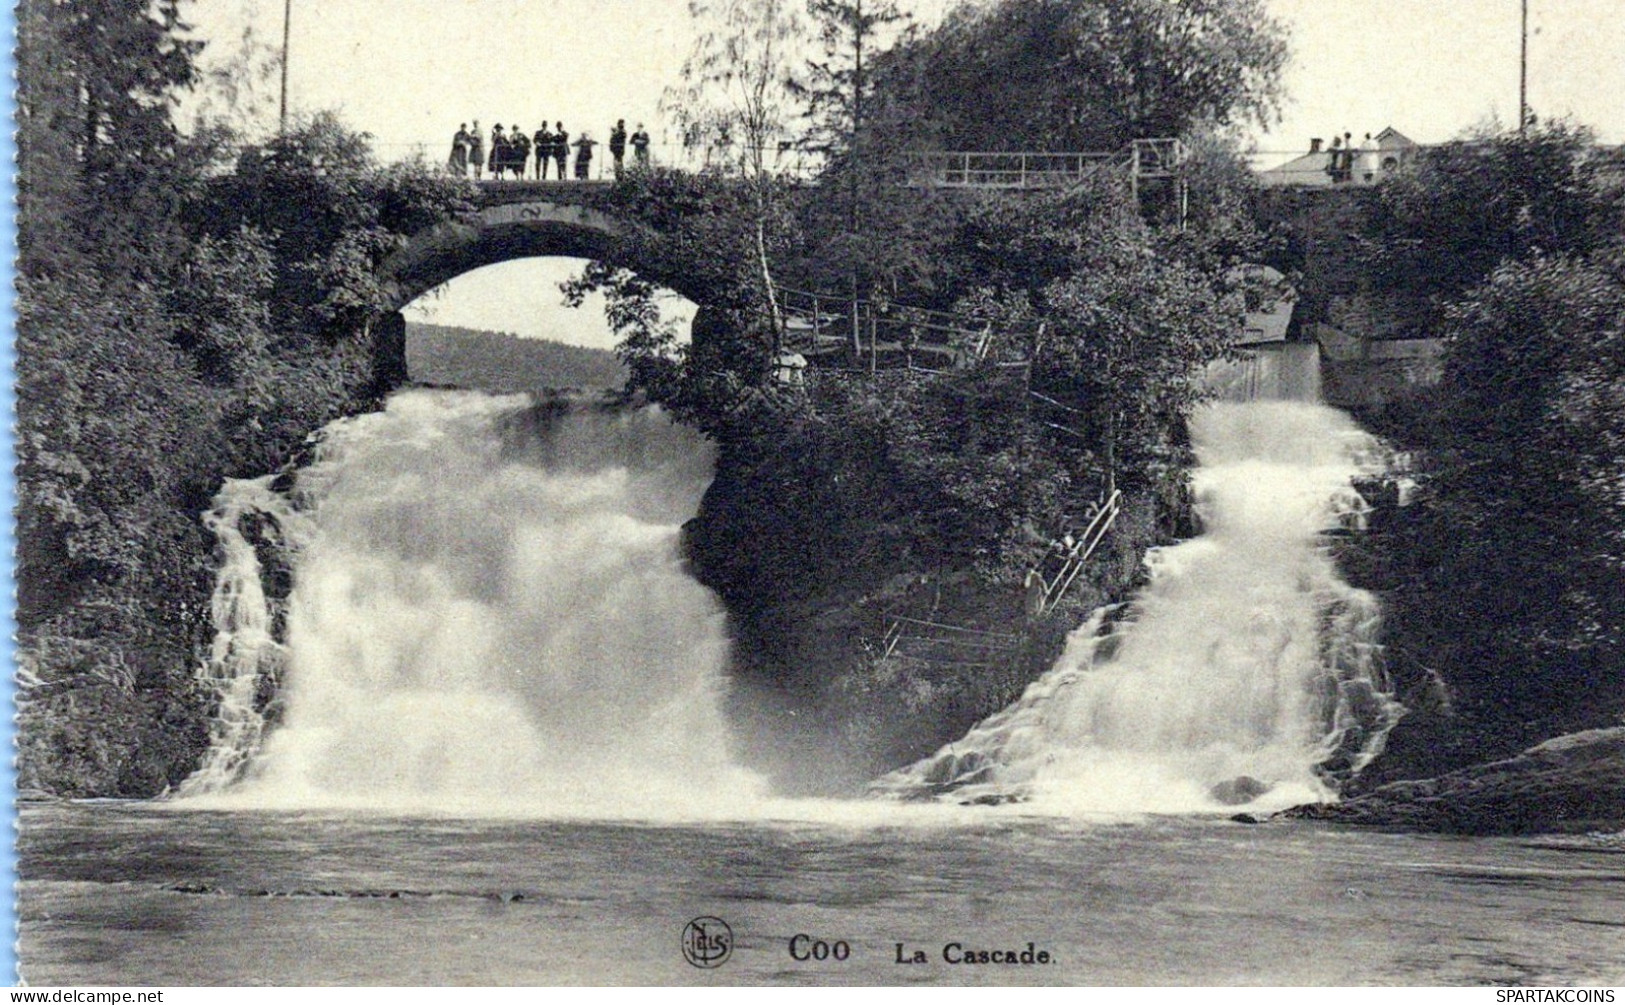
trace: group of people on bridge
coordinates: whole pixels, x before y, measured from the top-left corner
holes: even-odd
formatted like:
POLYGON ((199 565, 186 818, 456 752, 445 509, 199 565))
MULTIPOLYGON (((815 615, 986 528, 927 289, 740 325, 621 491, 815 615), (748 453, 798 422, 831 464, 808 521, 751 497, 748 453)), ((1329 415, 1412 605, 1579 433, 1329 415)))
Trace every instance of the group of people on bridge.
MULTIPOLYGON (((529 137, 517 124, 505 129, 500 123, 491 129, 488 144, 479 122, 475 119, 471 130, 467 123, 461 124, 454 135, 446 170, 455 176, 482 181, 488 169, 493 180, 500 180, 507 174, 522 180, 533 158, 534 177, 539 180, 547 179, 549 162, 555 165, 557 179, 565 180, 571 148, 575 147, 574 176, 576 180, 590 180, 594 148, 600 144, 584 131, 573 143, 562 122, 555 122, 551 131, 545 123, 529 137)), ((629 135, 623 118, 610 131, 608 145, 615 178, 621 177, 628 144, 632 148, 635 167, 646 168, 649 163, 650 138, 642 123, 629 135)))

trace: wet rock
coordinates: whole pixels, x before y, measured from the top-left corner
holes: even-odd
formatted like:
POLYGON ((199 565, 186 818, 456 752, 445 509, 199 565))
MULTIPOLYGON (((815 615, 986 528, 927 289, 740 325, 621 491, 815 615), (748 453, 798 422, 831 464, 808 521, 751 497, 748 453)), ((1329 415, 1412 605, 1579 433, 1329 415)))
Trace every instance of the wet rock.
POLYGON ((1269 785, 1253 777, 1245 775, 1221 782, 1211 787, 1209 791, 1210 797, 1224 805, 1240 805, 1250 802, 1269 791, 1269 785))
POLYGON ((1026 801, 1024 796, 1018 793, 988 793, 960 801, 959 805, 970 806, 974 805, 991 806, 1014 804, 1026 801))
POLYGON ((1228 819, 1233 822, 1252 825, 1261 824, 1265 823, 1270 819, 1270 815, 1247 812, 1242 812, 1230 816, 1228 819))
POLYGON ((1433 778, 1390 783, 1342 803, 1300 806, 1286 812, 1291 817, 1411 830, 1474 834, 1516 834, 1610 832, 1625 828, 1625 726, 1565 735, 1549 740, 1511 758, 1469 767, 1433 778))

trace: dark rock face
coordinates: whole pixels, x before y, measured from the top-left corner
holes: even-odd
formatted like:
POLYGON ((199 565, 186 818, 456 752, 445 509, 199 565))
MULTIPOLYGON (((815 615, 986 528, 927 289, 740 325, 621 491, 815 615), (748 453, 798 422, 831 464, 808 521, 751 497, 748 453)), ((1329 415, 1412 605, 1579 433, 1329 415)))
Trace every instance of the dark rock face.
POLYGON ((373 393, 380 398, 407 383, 410 378, 407 362, 407 327, 404 315, 397 311, 379 315, 371 324, 373 393))
POLYGON ((1483 835, 1558 832, 1610 831, 1625 829, 1625 726, 1564 735, 1547 741, 1510 758, 1469 767, 1430 779, 1394 782, 1339 804, 1298 807, 1286 813, 1290 817, 1406 829, 1483 835))
MULTIPOLYGON (((723 442, 714 479, 695 518, 684 525, 686 556, 695 578, 716 592, 727 610, 732 646, 728 703, 739 757, 768 776, 781 795, 858 795, 877 777, 930 754, 1019 697, 1024 687, 1052 665, 1069 634, 1095 606, 1123 598, 1142 573, 1144 549, 1159 537, 1156 497, 1132 492, 1112 532, 1061 604, 1037 618, 1028 617, 1017 562, 998 572, 977 563, 995 544, 939 531, 949 519, 935 490, 899 469, 891 442, 865 422, 792 422, 774 434, 723 442), (893 618, 911 620, 905 632, 893 618)), ((701 340, 702 318, 697 316, 695 340, 701 340)))

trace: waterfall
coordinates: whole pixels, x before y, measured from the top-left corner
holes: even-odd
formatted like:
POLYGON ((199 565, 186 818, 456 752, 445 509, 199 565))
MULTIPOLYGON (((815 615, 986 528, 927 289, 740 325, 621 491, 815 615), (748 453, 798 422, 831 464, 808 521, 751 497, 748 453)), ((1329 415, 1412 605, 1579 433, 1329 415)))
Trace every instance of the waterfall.
POLYGON ((274 493, 269 479, 227 484, 211 516, 222 560, 214 610, 219 636, 203 676, 221 698, 211 750, 181 795, 251 805, 416 807, 555 813, 703 812, 721 800, 753 797, 759 781, 734 765, 719 699, 728 645, 721 606, 684 568, 678 536, 709 482, 714 458, 704 440, 653 410, 615 411, 461 392, 406 391, 391 397, 385 411, 335 422, 320 434, 314 462, 299 472, 287 494, 274 493), (275 603, 260 584, 260 558, 244 520, 250 516, 291 551, 292 589, 285 601, 285 638, 277 642, 275 603))
POLYGON ((200 681, 218 696, 219 707, 211 727, 210 745, 199 768, 179 787, 181 797, 215 791, 237 778, 261 743, 288 650, 277 639, 278 604, 266 593, 259 547, 292 552, 309 530, 309 521, 284 497, 273 489, 274 475, 252 479, 228 479, 203 522, 216 537, 219 568, 211 601, 211 618, 216 630, 210 653, 199 672, 200 681))
POLYGON ((1373 758, 1402 710, 1389 696, 1375 640, 1379 614, 1375 598, 1342 582, 1320 539, 1323 531, 1359 522, 1365 507, 1350 480, 1382 470, 1380 446, 1340 412, 1294 401, 1208 405, 1193 416, 1191 427, 1198 463, 1192 479, 1203 535, 1149 554, 1150 583, 1126 609, 1098 611, 1070 636, 1061 659, 1014 703, 931 757, 876 781, 879 795, 973 802, 1025 801, 1059 811, 1199 811, 1250 803, 1281 805, 1332 798, 1337 779, 1357 771, 1373 758))

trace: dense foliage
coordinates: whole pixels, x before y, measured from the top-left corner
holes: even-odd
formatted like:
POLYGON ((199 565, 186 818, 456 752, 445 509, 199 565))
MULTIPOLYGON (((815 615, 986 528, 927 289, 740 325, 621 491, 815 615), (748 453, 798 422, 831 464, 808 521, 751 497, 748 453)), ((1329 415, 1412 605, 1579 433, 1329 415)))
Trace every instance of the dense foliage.
POLYGON ((1424 450, 1425 491, 1380 542, 1391 609, 1389 628, 1401 671, 1414 677, 1428 671, 1443 681, 1455 713, 1434 753, 1455 764, 1517 749, 1556 731, 1613 721, 1625 707, 1625 402, 1625 229, 1621 228, 1620 165, 1605 163, 1583 132, 1560 123, 1502 136, 1483 137, 1433 150, 1414 176, 1397 178, 1384 192, 1375 244, 1413 272, 1395 269, 1390 279, 1427 294, 1447 345, 1443 380, 1421 408, 1383 417, 1396 440, 1424 450))
POLYGON ((71 794, 152 794, 179 780, 194 766, 213 709, 194 676, 207 640, 211 547, 198 518, 224 478, 274 472, 295 456, 311 430, 374 399, 373 362, 362 324, 375 297, 373 267, 400 237, 460 206, 456 187, 419 169, 377 167, 360 138, 322 117, 263 148, 233 149, 230 135, 212 128, 184 137, 171 124, 169 99, 196 79, 197 44, 180 40, 177 3, 134 4, 97 0, 28 0, 19 11, 20 262, 17 384, 20 784, 71 794))
POLYGON ((1558 120, 1520 133, 1476 135, 1427 149, 1413 169, 1393 175, 1380 189, 1371 224, 1375 239, 1367 243, 1367 267, 1387 287, 1418 291, 1436 298, 1439 306, 1482 282, 1503 260, 1526 260, 1538 255, 1584 255, 1620 238, 1625 204, 1621 201, 1616 166, 1612 175, 1595 151, 1595 138, 1586 130, 1558 120))
POLYGON ((1268 123, 1276 113, 1282 95, 1281 79, 1288 57, 1284 27, 1268 16, 1262 0, 1006 0, 990 4, 966 4, 953 9, 943 27, 910 43, 890 58, 910 65, 890 75, 893 86, 917 93, 912 103, 928 112, 918 120, 917 130, 942 148, 961 150, 1117 150, 1140 138, 1186 136, 1199 127, 1268 123))
POLYGON ((24 0, 17 8, 19 203, 19 248, 30 271, 75 264, 86 255, 133 270, 165 250, 173 231, 163 223, 168 197, 196 175, 192 171, 175 172, 202 151, 183 151, 169 116, 175 92, 196 82, 195 59, 202 44, 181 38, 180 0, 135 4, 118 0, 24 0), (134 189, 153 197, 141 203, 122 199, 134 189), (100 205, 119 205, 121 213, 106 214, 93 211, 100 205))

